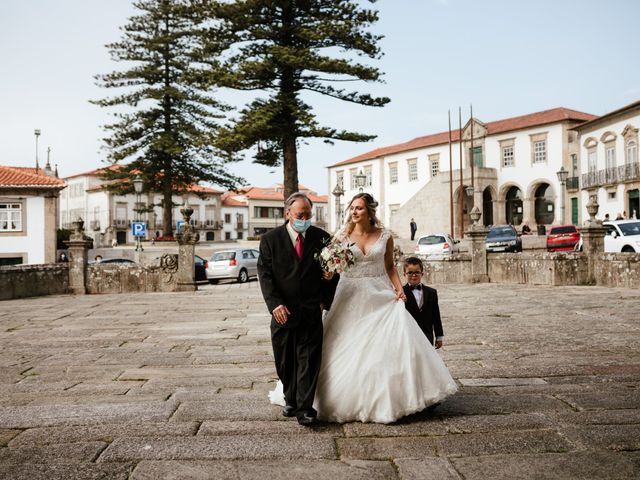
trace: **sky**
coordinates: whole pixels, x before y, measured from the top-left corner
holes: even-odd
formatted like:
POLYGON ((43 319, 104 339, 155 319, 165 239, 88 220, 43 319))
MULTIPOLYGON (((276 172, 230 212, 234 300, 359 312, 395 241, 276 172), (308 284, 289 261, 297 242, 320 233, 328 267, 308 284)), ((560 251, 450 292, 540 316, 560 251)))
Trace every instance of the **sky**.
MULTIPOLYGON (((327 167, 367 151, 447 130, 447 111, 451 109, 455 127, 458 106, 463 107, 463 124, 469 118, 469 104, 473 104, 474 117, 485 122, 561 107, 601 115, 640 99, 640 64, 637 60, 637 20, 640 16, 640 2, 633 0, 539 0, 533 3, 509 0, 378 0, 374 5, 381 18, 372 31, 385 37, 380 43, 384 57, 371 63, 385 72, 383 84, 356 83, 358 91, 391 98, 391 103, 382 108, 358 106, 316 95, 307 97, 323 125, 377 135, 376 139, 366 143, 337 142, 332 146, 315 139, 298 148, 299 181, 321 194, 328 192, 327 167)), ((120 39, 120 29, 136 11, 130 0, 0 0, 0 165, 34 166, 36 153, 34 129, 40 129, 39 148, 40 165, 45 163, 47 147, 51 147, 51 159, 63 177, 105 166, 106 152, 101 149, 102 126, 110 122, 108 111, 88 101, 114 95, 115 91, 96 87, 93 76, 123 68, 111 60, 105 45, 120 39)), ((282 181, 282 167, 270 168, 245 161, 229 165, 230 172, 245 178, 249 185, 266 187, 282 181)))

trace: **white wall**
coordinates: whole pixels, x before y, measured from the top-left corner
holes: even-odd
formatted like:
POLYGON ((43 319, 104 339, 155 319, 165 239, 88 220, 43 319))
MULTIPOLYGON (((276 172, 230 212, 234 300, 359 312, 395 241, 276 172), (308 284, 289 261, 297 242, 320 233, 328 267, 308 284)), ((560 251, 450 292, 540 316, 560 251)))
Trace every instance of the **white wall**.
POLYGON ((26 235, 22 236, 0 236, 0 250, 3 254, 20 253, 26 252, 28 256, 27 264, 41 264, 45 262, 45 233, 44 228, 45 224, 44 197, 27 197, 26 202, 26 235))

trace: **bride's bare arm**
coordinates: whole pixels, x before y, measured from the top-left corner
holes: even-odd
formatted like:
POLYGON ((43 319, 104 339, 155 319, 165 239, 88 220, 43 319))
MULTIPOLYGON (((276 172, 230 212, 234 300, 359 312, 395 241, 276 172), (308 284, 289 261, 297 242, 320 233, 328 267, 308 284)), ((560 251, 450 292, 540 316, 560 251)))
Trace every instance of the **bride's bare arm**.
POLYGON ((406 297, 401 283, 400 278, 395 265, 394 258, 394 244, 393 239, 394 238, 390 237, 387 242, 384 259, 386 271, 395 290, 397 298, 403 300, 401 301, 406 301, 406 297))

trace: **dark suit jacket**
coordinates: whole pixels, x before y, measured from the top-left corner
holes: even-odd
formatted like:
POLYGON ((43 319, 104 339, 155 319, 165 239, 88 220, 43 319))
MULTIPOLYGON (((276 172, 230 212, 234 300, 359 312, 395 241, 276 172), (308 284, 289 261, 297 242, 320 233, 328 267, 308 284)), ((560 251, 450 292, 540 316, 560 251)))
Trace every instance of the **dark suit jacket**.
POLYGON ((423 294, 423 304, 422 308, 418 307, 415 297, 410 287, 407 283, 403 288, 407 299, 405 306, 414 318, 431 343, 433 344, 434 337, 444 336, 443 332, 437 294, 437 290, 422 284, 423 294))
POLYGON ((279 305, 284 305, 291 311, 286 324, 280 325, 272 318, 271 327, 294 328, 304 322, 321 322, 321 314, 319 306, 323 304, 326 310, 330 308, 337 282, 337 275, 330 282, 322 280, 322 271, 318 262, 314 259, 314 255, 323 249, 330 235, 322 229, 312 226, 306 231, 302 258, 298 259, 285 224, 262 235, 260 243, 260 254, 258 262, 258 274, 262 293, 270 313, 279 305))

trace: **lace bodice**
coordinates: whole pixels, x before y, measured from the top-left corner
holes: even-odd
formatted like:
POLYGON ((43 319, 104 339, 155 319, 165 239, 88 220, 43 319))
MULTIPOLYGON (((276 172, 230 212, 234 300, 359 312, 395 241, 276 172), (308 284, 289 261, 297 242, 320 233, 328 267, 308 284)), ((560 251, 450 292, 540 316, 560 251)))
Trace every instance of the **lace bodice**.
MULTIPOLYGON (((347 278, 374 277, 386 275, 384 260, 384 256, 388 239, 391 233, 387 230, 382 230, 380 237, 375 241, 373 245, 369 247, 369 251, 365 255, 355 243, 350 247, 354 253, 355 263, 341 275, 347 278)), ((343 241, 351 243, 346 237, 343 241)))

